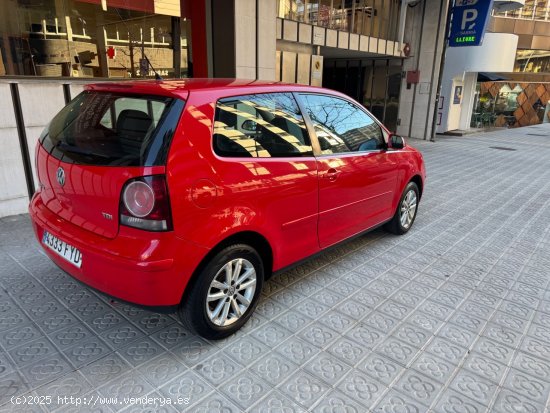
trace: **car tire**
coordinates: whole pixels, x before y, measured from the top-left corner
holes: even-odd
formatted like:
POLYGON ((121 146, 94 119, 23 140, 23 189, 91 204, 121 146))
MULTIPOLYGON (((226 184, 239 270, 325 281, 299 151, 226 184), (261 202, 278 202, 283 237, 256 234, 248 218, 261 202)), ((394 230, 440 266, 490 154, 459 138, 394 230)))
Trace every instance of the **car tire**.
POLYGON ((418 202, 420 198, 419 190, 417 184, 413 182, 409 182, 405 188, 402 194, 395 213, 392 219, 386 225, 387 230, 397 235, 402 235, 409 231, 413 224, 417 214, 418 208, 418 202))
POLYGON ((254 310, 259 299, 264 279, 264 269, 262 259, 255 249, 245 244, 235 244, 227 247, 216 254, 199 272, 190 290, 179 307, 178 314, 183 324, 190 330, 205 338, 215 340, 224 338, 236 332, 247 322, 254 310))

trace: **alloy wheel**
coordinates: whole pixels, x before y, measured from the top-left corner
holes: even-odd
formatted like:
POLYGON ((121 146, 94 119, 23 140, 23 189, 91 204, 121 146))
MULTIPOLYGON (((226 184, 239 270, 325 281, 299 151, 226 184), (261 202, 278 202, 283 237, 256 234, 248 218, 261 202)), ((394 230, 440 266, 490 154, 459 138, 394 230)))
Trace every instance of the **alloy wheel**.
POLYGON ((243 258, 237 258, 228 262, 217 272, 208 289, 206 304, 206 310, 209 320, 214 324, 218 326, 227 326, 237 321, 248 309, 252 302, 256 288, 257 275, 253 264, 249 261, 243 258))
POLYGON ((411 188, 406 194, 401 204, 400 215, 400 221, 403 228, 408 229, 411 225, 414 219, 416 213, 417 205, 417 197, 416 192, 411 188))

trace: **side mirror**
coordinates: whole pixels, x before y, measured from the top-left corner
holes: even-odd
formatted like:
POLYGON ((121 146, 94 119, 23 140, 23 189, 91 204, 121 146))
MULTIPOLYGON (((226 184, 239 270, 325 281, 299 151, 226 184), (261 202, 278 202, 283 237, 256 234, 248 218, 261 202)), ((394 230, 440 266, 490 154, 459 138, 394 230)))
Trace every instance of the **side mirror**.
POLYGON ((246 131, 252 132, 256 132, 258 123, 252 120, 248 119, 249 120, 246 120, 242 123, 241 128, 242 129, 246 131))
POLYGON ((405 143, 403 137, 398 135, 391 135, 390 140, 389 138, 389 143, 388 147, 392 149, 403 149, 405 145, 405 143))

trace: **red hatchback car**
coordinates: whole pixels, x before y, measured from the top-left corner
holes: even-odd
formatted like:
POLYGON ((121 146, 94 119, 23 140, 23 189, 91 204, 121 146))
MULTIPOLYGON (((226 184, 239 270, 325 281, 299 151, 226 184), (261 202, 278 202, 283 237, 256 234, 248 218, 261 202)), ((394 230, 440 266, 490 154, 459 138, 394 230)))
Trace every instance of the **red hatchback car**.
POLYGON ((193 79, 177 81, 139 81, 90 85, 55 116, 41 136, 35 153, 39 187, 29 206, 36 236, 51 259, 61 268, 83 283, 124 301, 165 310, 177 310, 184 324, 204 337, 215 339, 231 335, 247 321, 257 304, 264 279, 270 275, 349 238, 384 224, 397 235, 407 232, 413 224, 425 179, 425 168, 421 154, 385 128, 359 104, 339 92, 299 85, 220 79, 193 79))

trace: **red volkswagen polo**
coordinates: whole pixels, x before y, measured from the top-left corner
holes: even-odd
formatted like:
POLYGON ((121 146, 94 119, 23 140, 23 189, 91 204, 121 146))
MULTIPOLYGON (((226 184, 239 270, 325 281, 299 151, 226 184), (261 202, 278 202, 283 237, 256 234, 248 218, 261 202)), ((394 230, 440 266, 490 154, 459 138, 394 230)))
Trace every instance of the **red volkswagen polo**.
POLYGON ((343 94, 320 88, 253 81, 192 79, 179 81, 139 81, 90 85, 55 116, 40 138, 35 154, 40 187, 30 203, 30 212, 37 238, 52 261, 79 281, 117 298, 136 304, 177 311, 185 325, 206 338, 224 338, 239 329, 251 315, 257 303, 264 280, 273 273, 354 236, 384 224, 393 233, 404 234, 414 222, 426 175, 421 154, 384 128, 366 109, 343 94))

